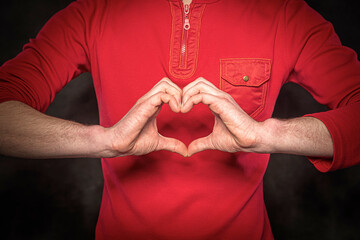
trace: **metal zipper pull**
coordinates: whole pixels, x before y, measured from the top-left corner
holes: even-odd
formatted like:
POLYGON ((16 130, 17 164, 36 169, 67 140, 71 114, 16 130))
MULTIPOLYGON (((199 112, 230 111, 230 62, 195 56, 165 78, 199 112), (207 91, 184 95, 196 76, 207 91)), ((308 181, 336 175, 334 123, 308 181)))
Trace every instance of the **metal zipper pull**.
POLYGON ((184 28, 185 30, 189 30, 190 28, 189 14, 190 10, 190 4, 184 4, 184 28))
POLYGON ((182 36, 181 50, 180 61, 180 67, 183 67, 183 69, 186 65, 186 57, 187 47, 188 35, 188 31, 190 28, 190 22, 189 18, 190 8, 191 1, 185 1, 183 0, 184 18, 184 27, 183 25, 184 30, 182 36))

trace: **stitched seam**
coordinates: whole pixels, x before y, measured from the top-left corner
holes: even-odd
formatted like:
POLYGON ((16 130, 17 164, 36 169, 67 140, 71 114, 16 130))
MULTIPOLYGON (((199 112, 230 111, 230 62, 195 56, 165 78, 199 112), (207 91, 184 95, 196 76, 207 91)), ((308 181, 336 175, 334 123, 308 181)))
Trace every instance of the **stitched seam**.
POLYGON ((235 63, 244 60, 252 60, 255 62, 260 62, 256 60, 259 60, 269 62, 270 64, 265 64, 264 73, 266 79, 263 83, 258 86, 254 86, 244 85, 237 86, 229 83, 235 87, 261 87, 262 89, 262 94, 261 101, 259 105, 249 116, 253 118, 257 117, 263 110, 265 107, 266 99, 268 91, 269 85, 269 81, 271 76, 271 59, 261 58, 226 58, 224 59, 220 59, 220 75, 219 77, 220 83, 219 85, 221 90, 224 90, 223 81, 227 81, 223 77, 223 76, 227 77, 227 72, 226 63, 235 63))
MULTIPOLYGON (((184 38, 184 34, 185 32, 183 28, 180 42, 180 46, 179 63, 179 69, 183 69, 186 70, 188 66, 188 56, 189 48, 188 50, 189 35, 190 29, 187 31, 186 32, 187 38, 186 36, 187 43, 185 43, 185 46, 187 46, 185 50, 185 63, 183 67, 181 66, 182 50, 182 41, 184 38)), ((194 5, 193 5, 191 6, 190 7, 189 15, 190 23, 191 23, 192 8, 193 9, 194 9, 194 5)), ((184 16, 182 16, 183 23, 185 21, 184 16)), ((182 5, 182 11, 184 11, 183 7, 182 5)))
MULTIPOLYGON (((239 86, 246 86, 253 87, 257 86, 258 87, 267 82, 270 80, 271 73, 270 69, 271 69, 271 59, 261 58, 228 58, 224 59, 220 59, 220 61, 221 65, 225 65, 223 64, 228 62, 233 63, 239 63, 239 61, 246 60, 254 60, 252 61, 259 64, 259 61, 257 60, 266 61, 265 67, 264 70, 264 74, 266 79, 260 84, 258 86, 253 84, 251 86, 250 84, 240 85, 234 84, 230 82, 232 85, 239 86), (266 63, 269 62, 269 64, 266 63)), ((226 72, 226 67, 223 67, 223 75, 221 71, 220 73, 221 75, 220 78, 221 79, 224 77, 229 79, 227 70, 226 72)), ((262 62, 260 62, 260 63, 264 63, 262 62)))
POLYGON ((202 19, 203 15, 206 5, 205 3, 202 7, 201 12, 199 16, 200 20, 199 25, 197 31, 197 45, 195 51, 196 49, 195 55, 196 53, 195 58, 194 67, 192 72, 190 76, 192 76, 195 72, 197 68, 199 53, 200 43, 200 32, 202 23, 202 19))
MULTIPOLYGON (((192 76, 193 76, 197 69, 199 53, 200 39, 200 33, 202 18, 206 5, 207 4, 202 4, 199 15, 196 17, 200 19, 199 20, 195 34, 195 48, 190 50, 188 48, 186 49, 185 60, 185 67, 180 67, 177 63, 177 66, 173 65, 173 59, 178 57, 174 56, 175 40, 176 23, 175 22, 176 13, 171 4, 170 3, 171 8, 172 18, 172 29, 170 51, 169 70, 170 74, 177 78, 184 79, 188 78, 192 76), (194 56, 192 57, 194 58, 193 67, 189 68, 188 65, 188 58, 189 52, 193 52, 194 56), (188 74, 182 73, 185 71, 190 71, 188 74)), ((183 35, 181 35, 180 44, 180 54, 181 52, 181 46, 183 35)), ((179 55, 179 63, 180 65, 180 61, 181 55, 179 55)), ((187 46, 189 45, 191 44, 187 44, 187 46)))
POLYGON ((172 68, 173 51, 174 45, 175 23, 174 9, 173 8, 172 3, 169 2, 171 14, 171 22, 172 20, 171 29, 170 44, 170 48, 169 65, 169 71, 174 77, 175 75, 172 68))
POLYGON ((263 87, 262 100, 260 105, 250 116, 253 118, 257 117, 262 111, 265 107, 265 105, 266 101, 265 101, 267 94, 269 85, 268 82, 266 82, 263 87))

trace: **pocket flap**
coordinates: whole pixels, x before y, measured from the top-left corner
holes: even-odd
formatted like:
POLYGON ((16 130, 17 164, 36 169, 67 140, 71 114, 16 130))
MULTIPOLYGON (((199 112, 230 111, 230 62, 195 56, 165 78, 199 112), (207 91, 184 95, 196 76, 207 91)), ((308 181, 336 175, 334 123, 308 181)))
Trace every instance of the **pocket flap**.
POLYGON ((257 87, 261 85, 265 82, 269 80, 270 76, 271 63, 269 59, 258 59, 241 58, 237 59, 220 59, 221 69, 221 77, 228 82, 233 85, 238 86, 246 86, 257 87))

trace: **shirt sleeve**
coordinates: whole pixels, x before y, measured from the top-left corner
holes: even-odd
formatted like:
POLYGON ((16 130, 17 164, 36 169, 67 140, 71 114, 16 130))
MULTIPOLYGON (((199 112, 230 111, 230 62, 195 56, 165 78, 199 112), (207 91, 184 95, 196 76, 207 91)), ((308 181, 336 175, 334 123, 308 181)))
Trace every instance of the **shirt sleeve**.
POLYGON ((24 46, 23 50, 19 55, 3 64, 0 68, 0 102, 12 100, 21 101, 38 110, 45 111, 56 95, 69 81, 84 72, 90 71, 89 56, 89 18, 88 16, 91 12, 90 1, 80 0, 70 4, 70 5, 53 16, 44 26, 35 39, 31 39, 29 43, 24 46))
POLYGON ((289 0, 286 5, 284 30, 286 38, 286 57, 291 71, 288 81, 294 82, 300 85, 310 92, 315 99, 320 103, 328 106, 330 111, 306 115, 321 120, 327 127, 332 137, 335 151, 332 159, 313 157, 308 157, 309 159, 319 171, 325 172, 360 164, 360 66, 357 55, 353 50, 342 45, 331 24, 312 9, 302 0, 289 0))

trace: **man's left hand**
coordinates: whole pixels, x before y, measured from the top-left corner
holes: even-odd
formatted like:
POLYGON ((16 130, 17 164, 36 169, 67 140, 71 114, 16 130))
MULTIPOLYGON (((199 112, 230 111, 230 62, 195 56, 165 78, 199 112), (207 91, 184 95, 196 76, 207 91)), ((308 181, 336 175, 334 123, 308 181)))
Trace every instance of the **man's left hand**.
POLYGON ((203 78, 199 78, 186 86, 183 90, 183 95, 181 112, 185 113, 190 111, 194 105, 201 103, 208 105, 215 117, 215 121, 212 133, 205 137, 194 140, 188 147, 188 157, 198 152, 211 149, 229 152, 234 152, 243 151, 248 152, 253 150, 256 146, 258 133, 261 124, 253 119, 246 113, 241 108, 230 95, 222 91, 208 81, 203 78))

